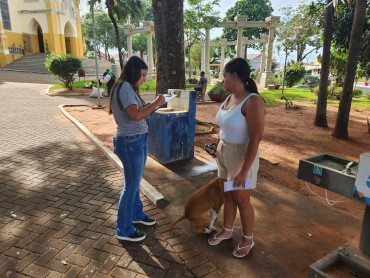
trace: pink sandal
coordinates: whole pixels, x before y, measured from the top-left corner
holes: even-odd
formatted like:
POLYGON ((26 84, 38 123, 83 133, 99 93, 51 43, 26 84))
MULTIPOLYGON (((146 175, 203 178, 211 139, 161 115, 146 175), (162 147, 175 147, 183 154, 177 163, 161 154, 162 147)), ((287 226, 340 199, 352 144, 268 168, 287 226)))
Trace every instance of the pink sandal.
POLYGON ((238 258, 242 258, 248 255, 254 246, 253 236, 253 232, 251 236, 246 236, 243 234, 242 234, 244 238, 248 239, 252 239, 252 243, 249 245, 244 246, 240 247, 240 243, 238 244, 237 249, 232 252, 233 256, 234 256, 238 258), (250 249, 248 253, 244 255, 238 255, 235 253, 242 249, 247 248, 250 247, 250 249))
POLYGON ((216 245, 217 245, 223 241, 223 240, 230 239, 232 238, 233 228, 232 229, 228 229, 224 227, 223 228, 223 229, 229 232, 231 232, 231 234, 227 237, 217 237, 222 231, 216 234, 213 238, 213 240, 211 236, 208 240, 208 243, 213 246, 216 245), (214 240, 220 240, 219 242, 215 243, 211 242, 214 240))

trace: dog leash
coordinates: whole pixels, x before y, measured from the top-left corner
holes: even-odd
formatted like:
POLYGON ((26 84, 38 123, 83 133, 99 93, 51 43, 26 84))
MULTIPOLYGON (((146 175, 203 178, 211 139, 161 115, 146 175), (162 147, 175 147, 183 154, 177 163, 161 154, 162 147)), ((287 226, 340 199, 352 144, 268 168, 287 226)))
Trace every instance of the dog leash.
POLYGON ((213 157, 216 157, 216 150, 214 146, 217 144, 215 143, 211 143, 213 144, 205 144, 204 147, 205 151, 213 157))

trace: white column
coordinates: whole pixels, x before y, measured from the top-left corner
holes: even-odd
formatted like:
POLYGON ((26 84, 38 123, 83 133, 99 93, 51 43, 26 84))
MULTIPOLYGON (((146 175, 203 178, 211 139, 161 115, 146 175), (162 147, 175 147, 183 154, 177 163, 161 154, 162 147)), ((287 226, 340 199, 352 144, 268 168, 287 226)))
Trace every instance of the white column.
POLYGON ((227 40, 228 39, 223 38, 220 40, 221 44, 221 58, 220 71, 219 78, 222 79, 223 79, 223 73, 225 61, 225 48, 227 40))
POLYGON ((261 54, 261 61, 260 68, 260 72, 264 72, 265 70, 266 65, 265 61, 265 57, 266 45, 267 44, 263 43, 263 46, 261 54))
POLYGON ((133 30, 135 25, 127 24, 123 26, 124 32, 127 38, 128 56, 127 58, 129 59, 133 54, 132 47, 132 34, 131 30, 133 30))
POLYGON ((271 16, 265 19, 267 23, 268 21, 269 25, 267 28, 269 30, 268 41, 268 48, 266 60, 266 65, 264 71, 261 75, 260 81, 259 83, 261 88, 267 88, 268 86, 269 85, 274 84, 274 78, 273 74, 271 70, 272 62, 273 46, 274 36, 274 32, 276 28, 277 22, 279 21, 280 17, 275 16, 271 16))
POLYGON ((204 59, 204 55, 205 57, 204 53, 205 49, 204 47, 204 43, 202 40, 200 44, 201 44, 201 71, 204 71, 205 70, 204 65, 205 64, 204 59))
POLYGON ((132 34, 128 34, 126 35, 127 37, 128 53, 128 59, 133 56, 132 43, 132 34))
POLYGON ((242 37, 243 29, 242 27, 238 27, 237 30, 237 55, 235 56, 239 57, 243 57, 243 52, 242 41, 242 37))
POLYGON ((266 66, 266 70, 267 72, 271 72, 272 60, 273 46, 274 36, 274 32, 275 28, 271 27, 268 27, 269 32, 268 45, 268 52, 266 66))
POLYGON ((206 32, 205 49, 205 63, 204 67, 205 75, 208 80, 209 85, 210 83, 211 78, 210 71, 210 28, 206 28, 206 32))
POLYGON ((147 80, 153 80, 153 55, 152 38, 152 32, 148 32, 147 35, 147 43, 148 63, 148 67, 147 80))

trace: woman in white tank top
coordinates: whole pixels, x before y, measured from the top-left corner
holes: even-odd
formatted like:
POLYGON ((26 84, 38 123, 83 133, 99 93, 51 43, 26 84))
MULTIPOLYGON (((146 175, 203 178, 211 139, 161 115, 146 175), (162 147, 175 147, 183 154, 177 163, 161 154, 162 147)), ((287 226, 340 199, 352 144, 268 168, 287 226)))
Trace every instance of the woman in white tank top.
POLYGON ((254 246, 253 236, 254 214, 254 210, 251 204, 250 200, 252 189, 256 187, 257 181, 257 175, 259 164, 259 154, 258 147, 263 134, 265 113, 263 99, 259 96, 255 82, 250 77, 250 69, 248 64, 243 58, 235 58, 226 64, 223 74, 224 77, 223 84, 226 91, 233 93, 221 106, 216 118, 217 123, 220 127, 220 132, 217 144, 218 172, 221 189, 224 195, 224 226, 221 232, 210 237, 208 241, 210 245, 217 245, 222 241, 232 237, 233 229, 237 211, 239 209, 243 232, 243 236, 241 241, 231 254, 237 257, 243 257, 247 255, 254 246), (233 188, 246 184, 246 189, 228 191, 224 192, 224 181, 234 181, 233 188))

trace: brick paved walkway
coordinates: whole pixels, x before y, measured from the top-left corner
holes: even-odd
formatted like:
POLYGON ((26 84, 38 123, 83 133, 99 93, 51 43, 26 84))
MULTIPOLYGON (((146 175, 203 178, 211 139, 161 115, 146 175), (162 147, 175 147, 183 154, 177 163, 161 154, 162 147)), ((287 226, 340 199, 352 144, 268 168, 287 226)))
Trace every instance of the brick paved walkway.
MULTIPOLYGON (((0 72, 0 146, 0 277, 179 277, 224 277, 216 267, 182 236, 172 237, 169 232, 170 220, 143 195, 143 200, 147 213, 157 218, 159 224, 154 227, 139 227, 147 233, 147 237, 142 244, 127 243, 123 247, 115 238, 116 211, 124 177, 58 110, 58 104, 86 104, 86 98, 73 98, 51 97, 43 95, 48 84, 38 84, 3 82, 11 74, 0 72)), ((12 73, 11 78, 27 83, 27 79, 37 79, 37 75, 12 73)))

